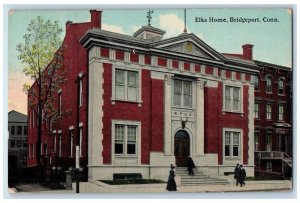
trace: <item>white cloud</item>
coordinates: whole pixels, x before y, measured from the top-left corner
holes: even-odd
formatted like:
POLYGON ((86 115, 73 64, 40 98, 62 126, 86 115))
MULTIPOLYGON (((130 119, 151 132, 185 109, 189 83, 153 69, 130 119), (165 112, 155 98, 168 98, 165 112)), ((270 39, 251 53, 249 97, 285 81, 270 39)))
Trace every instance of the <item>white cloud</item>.
POLYGON ((166 31, 165 37, 173 37, 178 35, 182 33, 183 33, 184 27, 184 21, 181 19, 175 14, 165 14, 159 16, 159 28, 160 28, 166 31))
POLYGON ((114 32, 122 34, 125 34, 125 32, 121 26, 114 25, 110 25, 108 24, 102 23, 102 29, 108 31, 114 32))
MULTIPOLYGON (((179 35, 183 33, 184 27, 184 23, 183 19, 179 18, 176 14, 172 14, 173 13, 169 14, 159 15, 159 28, 164 30, 166 31, 165 38, 178 36, 179 35)), ((203 40, 204 36, 200 33, 193 33, 201 39, 203 40)), ((187 32, 189 33, 191 32, 187 26, 187 32)))

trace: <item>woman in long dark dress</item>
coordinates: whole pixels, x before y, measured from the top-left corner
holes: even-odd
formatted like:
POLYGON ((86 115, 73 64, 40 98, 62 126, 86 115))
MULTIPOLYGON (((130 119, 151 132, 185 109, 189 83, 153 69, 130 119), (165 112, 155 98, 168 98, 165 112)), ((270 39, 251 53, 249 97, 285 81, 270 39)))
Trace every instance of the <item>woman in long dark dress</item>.
POLYGON ((170 167, 171 167, 169 174, 167 185, 167 188, 165 188, 169 191, 177 191, 177 188, 176 183, 174 177, 175 179, 175 175, 174 168, 175 168, 173 164, 172 163, 170 167))

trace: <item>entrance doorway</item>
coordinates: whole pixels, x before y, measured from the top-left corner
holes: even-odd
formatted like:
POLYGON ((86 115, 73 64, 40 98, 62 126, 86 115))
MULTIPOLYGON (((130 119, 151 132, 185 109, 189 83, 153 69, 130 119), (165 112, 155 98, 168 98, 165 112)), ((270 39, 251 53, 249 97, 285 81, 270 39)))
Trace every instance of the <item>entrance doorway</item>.
POLYGON ((176 166, 181 167, 186 167, 187 165, 186 159, 190 154, 190 141, 189 134, 184 130, 180 130, 175 134, 174 141, 174 153, 176 161, 176 166))

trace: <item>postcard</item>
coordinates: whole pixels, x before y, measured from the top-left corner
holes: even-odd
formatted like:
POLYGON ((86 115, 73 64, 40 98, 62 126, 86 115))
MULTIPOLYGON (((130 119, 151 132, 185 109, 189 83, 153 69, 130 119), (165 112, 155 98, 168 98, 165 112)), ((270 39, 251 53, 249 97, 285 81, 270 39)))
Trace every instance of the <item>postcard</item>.
POLYGON ((10 193, 52 194, 99 193, 181 193, 274 191, 291 192, 293 183, 293 122, 292 118, 293 90, 293 40, 292 36, 293 8, 235 8, 196 8, 104 9, 96 7, 89 10, 9 10, 8 17, 8 186, 10 193))

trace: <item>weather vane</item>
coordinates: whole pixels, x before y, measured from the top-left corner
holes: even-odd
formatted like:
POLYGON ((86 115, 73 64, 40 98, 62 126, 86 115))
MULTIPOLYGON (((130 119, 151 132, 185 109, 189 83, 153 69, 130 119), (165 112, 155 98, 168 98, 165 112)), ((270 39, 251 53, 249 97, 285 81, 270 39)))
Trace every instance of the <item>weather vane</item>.
POLYGON ((155 11, 151 10, 148 10, 146 17, 147 19, 148 17, 148 25, 151 25, 151 21, 152 17, 151 14, 155 11))

